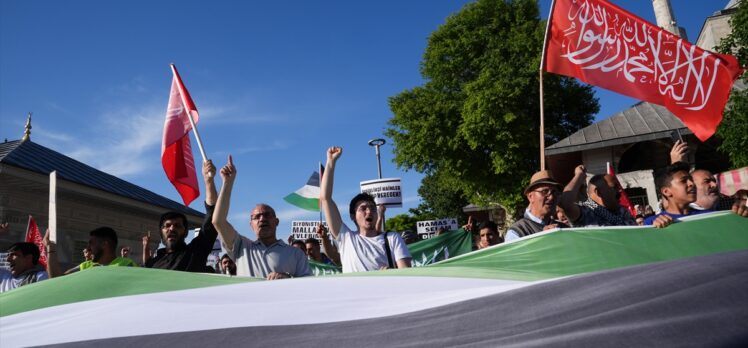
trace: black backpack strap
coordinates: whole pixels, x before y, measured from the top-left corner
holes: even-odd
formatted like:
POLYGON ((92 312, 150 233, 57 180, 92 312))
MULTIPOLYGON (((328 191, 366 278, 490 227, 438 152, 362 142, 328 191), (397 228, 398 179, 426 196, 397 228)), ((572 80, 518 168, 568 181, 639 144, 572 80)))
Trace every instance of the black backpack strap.
POLYGON ((394 265, 390 247, 387 236, 389 232, 385 232, 384 234, 384 238, 385 250, 387 257, 390 270, 391 269, 396 268, 394 265))

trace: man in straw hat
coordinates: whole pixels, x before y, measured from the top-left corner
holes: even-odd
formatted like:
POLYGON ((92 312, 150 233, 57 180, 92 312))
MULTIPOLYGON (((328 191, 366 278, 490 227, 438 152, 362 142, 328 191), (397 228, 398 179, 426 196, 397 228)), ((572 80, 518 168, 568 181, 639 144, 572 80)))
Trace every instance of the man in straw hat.
POLYGON ((523 217, 510 226, 506 233, 505 240, 509 241, 527 236, 541 231, 559 227, 569 227, 556 221, 552 220, 556 206, 562 187, 553 177, 552 173, 548 170, 544 170, 536 173, 531 177, 530 183, 524 191, 529 203, 523 217))

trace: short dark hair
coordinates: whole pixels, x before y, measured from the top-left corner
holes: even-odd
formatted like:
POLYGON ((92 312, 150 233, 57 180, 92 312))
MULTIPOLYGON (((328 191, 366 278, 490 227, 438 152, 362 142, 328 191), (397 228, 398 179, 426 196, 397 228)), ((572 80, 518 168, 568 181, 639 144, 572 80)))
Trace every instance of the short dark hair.
POLYGON ((589 184, 594 185, 595 187, 599 187, 602 185, 606 185, 607 187, 607 184, 604 179, 607 174, 597 174, 593 176, 589 179, 589 184))
POLYGON ((497 224, 492 221, 486 221, 481 224, 480 229, 488 228, 489 229, 495 233, 498 233, 498 228, 497 224))
POLYGON ((291 245, 295 245, 299 244, 299 245, 303 246, 304 250, 306 247, 305 242, 301 240, 297 240, 299 239, 295 240, 291 243, 291 245))
POLYGON ((368 202, 373 204, 376 205, 376 204, 375 200, 373 196, 367 193, 360 193, 355 196, 354 196, 350 202, 349 208, 349 212, 355 223, 355 218, 356 206, 362 201, 368 202))
POLYGON ((305 239, 305 244, 310 243, 317 245, 315 246, 320 246, 320 242, 316 239, 312 237, 305 239))
POLYGON ((109 242, 112 252, 116 251, 117 246, 118 242, 118 238, 115 230, 109 227, 100 227, 93 230, 88 234, 92 237, 95 237, 109 242))
POLYGON ((676 162, 660 170, 659 174, 656 177, 655 181, 657 193, 661 195, 661 190, 666 187, 670 186, 674 174, 683 171, 689 173, 690 169, 689 165, 684 162, 676 162))
POLYGON ((185 229, 188 229, 188 223, 187 219, 185 215, 181 213, 173 211, 169 211, 161 215, 159 224, 159 228, 163 228, 164 221, 177 218, 183 219, 182 220, 185 229))
POLYGON ((220 260, 224 260, 222 259, 227 258, 231 260, 230 256, 226 253, 225 253, 221 256, 220 260))
POLYGON ((38 264, 40 253, 38 246, 32 243, 26 242, 20 242, 12 244, 6 252, 11 253, 17 250, 21 252, 23 256, 32 255, 32 262, 35 266, 38 264))

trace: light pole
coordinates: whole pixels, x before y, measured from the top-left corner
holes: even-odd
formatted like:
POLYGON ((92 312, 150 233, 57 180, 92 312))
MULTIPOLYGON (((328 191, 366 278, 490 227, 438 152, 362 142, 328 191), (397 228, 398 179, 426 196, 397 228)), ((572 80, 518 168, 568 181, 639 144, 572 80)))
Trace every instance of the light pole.
MULTIPOLYGON (((368 141, 368 145, 375 147, 376 159, 377 159, 378 179, 382 179, 381 163, 380 154, 380 146, 384 145, 387 142, 383 139, 379 138, 376 138, 368 141)), ((385 217, 383 212, 381 217, 382 221, 382 232, 386 232, 385 223, 385 217)))
POLYGON ((380 152, 380 146, 384 145, 387 142, 383 139, 379 138, 375 139, 373 139, 368 142, 369 145, 375 147, 375 151, 377 160, 378 176, 379 179, 383 178, 382 177, 381 167, 380 152))

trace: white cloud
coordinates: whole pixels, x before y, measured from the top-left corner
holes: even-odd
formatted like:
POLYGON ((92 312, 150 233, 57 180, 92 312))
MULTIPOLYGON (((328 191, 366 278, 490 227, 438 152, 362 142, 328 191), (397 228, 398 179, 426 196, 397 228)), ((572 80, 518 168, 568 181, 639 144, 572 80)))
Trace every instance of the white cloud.
POLYGON ((75 136, 55 130, 34 127, 31 137, 37 136, 51 147, 77 160, 103 171, 119 177, 133 176, 148 170, 153 170, 159 165, 158 161, 145 161, 145 153, 159 149, 162 136, 164 107, 159 101, 150 104, 134 106, 128 105, 119 105, 113 106, 99 118, 91 118, 86 128, 92 131, 76 130, 75 136))

